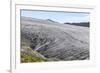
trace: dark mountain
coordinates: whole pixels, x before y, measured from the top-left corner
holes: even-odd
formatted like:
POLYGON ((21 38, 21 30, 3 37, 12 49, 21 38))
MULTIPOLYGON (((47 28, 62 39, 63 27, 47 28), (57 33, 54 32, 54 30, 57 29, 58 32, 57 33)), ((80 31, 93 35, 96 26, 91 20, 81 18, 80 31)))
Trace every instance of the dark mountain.
POLYGON ((88 22, 82 22, 78 23, 63 23, 66 24, 74 25, 79 26, 90 27, 90 23, 88 22))

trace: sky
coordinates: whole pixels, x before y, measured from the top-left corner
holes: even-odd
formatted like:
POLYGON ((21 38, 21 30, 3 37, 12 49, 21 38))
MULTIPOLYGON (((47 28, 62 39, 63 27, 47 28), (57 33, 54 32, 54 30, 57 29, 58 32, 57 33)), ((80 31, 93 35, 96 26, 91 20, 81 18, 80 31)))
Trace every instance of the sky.
POLYGON ((32 18, 45 19, 50 19, 57 22, 62 23, 71 22, 69 23, 77 22, 75 23, 80 22, 89 22, 89 17, 90 19, 89 14, 90 13, 83 13, 69 12, 61 12, 47 11, 37 11, 25 10, 21 10, 21 16, 32 17, 32 18))

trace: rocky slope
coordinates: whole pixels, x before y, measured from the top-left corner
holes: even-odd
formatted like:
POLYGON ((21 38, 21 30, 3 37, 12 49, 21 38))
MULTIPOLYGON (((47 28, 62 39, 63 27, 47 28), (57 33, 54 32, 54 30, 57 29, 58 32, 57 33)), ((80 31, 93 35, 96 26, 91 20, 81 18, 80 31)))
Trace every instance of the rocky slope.
MULTIPOLYGON (((82 60, 89 59, 89 28, 87 27, 77 26, 65 24, 60 24, 62 23, 55 22, 51 20, 46 20, 38 19, 27 17, 21 17, 21 52, 26 52, 30 49, 26 50, 25 48, 29 47, 33 51, 35 51, 39 53, 40 57, 44 58, 48 61, 59 61, 63 60, 61 61, 76 60, 82 60)), ((32 52, 27 52, 30 53, 32 52)))

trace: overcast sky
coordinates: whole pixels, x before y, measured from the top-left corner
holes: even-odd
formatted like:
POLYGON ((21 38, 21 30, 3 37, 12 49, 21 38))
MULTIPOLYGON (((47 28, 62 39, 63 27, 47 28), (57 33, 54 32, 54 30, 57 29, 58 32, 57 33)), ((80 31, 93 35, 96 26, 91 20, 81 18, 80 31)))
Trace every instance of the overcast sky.
POLYGON ((89 13, 81 13, 67 12, 57 12, 43 11, 33 11, 25 10, 21 10, 21 16, 32 17, 32 18, 45 19, 50 19, 54 21, 62 23, 69 22, 89 22, 89 13))

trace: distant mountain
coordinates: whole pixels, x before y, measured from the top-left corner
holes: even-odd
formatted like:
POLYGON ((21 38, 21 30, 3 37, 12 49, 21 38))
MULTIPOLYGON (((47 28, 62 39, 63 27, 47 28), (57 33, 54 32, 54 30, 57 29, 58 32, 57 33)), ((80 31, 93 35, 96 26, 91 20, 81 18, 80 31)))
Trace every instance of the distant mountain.
POLYGON ((21 18, 25 23, 27 20, 27 24, 29 22, 30 23, 31 22, 44 24, 49 24, 47 23, 52 24, 59 24, 59 23, 50 19, 39 19, 35 18, 27 17, 22 16, 21 18))
POLYGON ((78 23, 63 23, 66 24, 74 25, 79 26, 90 27, 90 23, 88 22, 82 22, 78 23))

